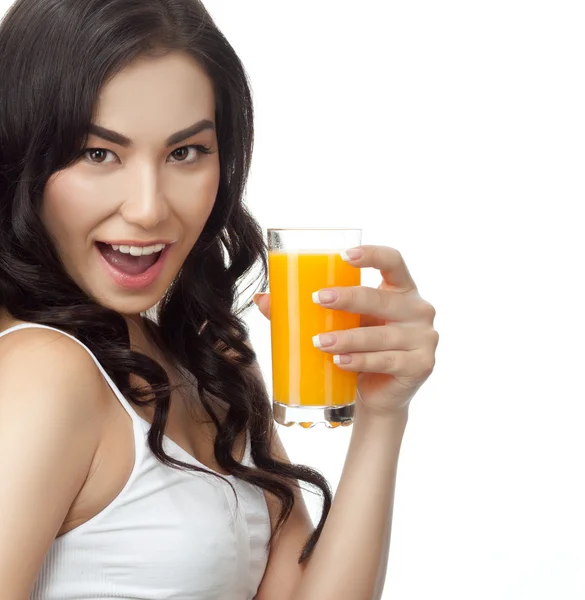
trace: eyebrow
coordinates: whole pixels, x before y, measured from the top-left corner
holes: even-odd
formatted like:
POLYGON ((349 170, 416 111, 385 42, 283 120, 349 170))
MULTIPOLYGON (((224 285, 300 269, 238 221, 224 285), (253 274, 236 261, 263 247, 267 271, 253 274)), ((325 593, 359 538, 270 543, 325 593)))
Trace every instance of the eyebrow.
MULTIPOLYGON (((207 119, 203 119, 192 125, 171 135, 166 141, 167 148, 181 142, 205 130, 215 130, 215 126, 213 122, 207 119)), ((131 139, 117 132, 113 131, 92 123, 89 128, 89 133, 108 141, 124 147, 132 147, 133 143, 131 139)))

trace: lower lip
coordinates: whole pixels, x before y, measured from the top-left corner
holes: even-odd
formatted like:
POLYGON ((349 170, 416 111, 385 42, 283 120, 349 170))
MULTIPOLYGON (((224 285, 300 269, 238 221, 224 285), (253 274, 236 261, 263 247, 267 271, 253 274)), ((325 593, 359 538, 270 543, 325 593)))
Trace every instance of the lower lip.
POLYGON ((116 284, 123 288, 131 290, 137 290, 145 288, 153 284, 156 280, 164 267, 165 261, 171 247, 171 245, 167 245, 163 250, 160 257, 157 262, 144 272, 137 275, 133 275, 122 272, 110 264, 104 257, 96 244, 95 248, 99 255, 108 272, 116 284))

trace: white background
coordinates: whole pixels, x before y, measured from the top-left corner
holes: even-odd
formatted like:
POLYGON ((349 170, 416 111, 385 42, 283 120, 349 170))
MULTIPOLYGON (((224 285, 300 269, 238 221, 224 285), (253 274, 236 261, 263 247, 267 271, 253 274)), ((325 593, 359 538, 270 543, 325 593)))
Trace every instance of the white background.
MULTIPOLYGON (((363 227, 365 243, 389 245, 401 251, 423 297, 437 308, 435 327, 441 336, 434 373, 414 398, 400 457, 391 548, 384 600, 585 599, 585 443, 583 233, 585 138, 585 8, 582 2, 497 0, 483 2, 464 0, 389 2, 207 0, 206 5, 249 71, 255 96, 257 138, 247 202, 263 227, 363 227)), ((352 429, 279 428, 291 460, 318 468, 336 489, 352 429)), ((247 320, 267 383, 271 390, 270 327, 263 317, 252 313, 247 320)), ((314 521, 321 513, 319 496, 305 494, 314 521)), ((363 283, 378 286, 378 273, 363 272, 363 283)))
MULTIPOLYGON (((584 375, 583 225, 585 137, 585 23, 583 2, 524 0, 411 0, 407 2, 307 0, 206 0, 205 4, 242 59, 251 77, 256 107, 256 144, 248 195, 249 206, 263 227, 362 227, 365 243, 389 245, 401 251, 422 295, 438 309, 435 325, 441 336, 434 373, 413 400, 400 459, 385 600, 585 599, 584 375)), ((317 467, 336 490, 352 430, 279 428, 292 461, 317 467)), ((247 319, 267 384, 271 390, 269 323, 253 311, 247 319)), ((320 498, 307 492, 306 499, 315 522, 321 512, 320 498)), ((374 271, 363 272, 363 284, 377 286, 380 276, 374 271)), ((10 3, 0 0, 2 14, 10 3)))

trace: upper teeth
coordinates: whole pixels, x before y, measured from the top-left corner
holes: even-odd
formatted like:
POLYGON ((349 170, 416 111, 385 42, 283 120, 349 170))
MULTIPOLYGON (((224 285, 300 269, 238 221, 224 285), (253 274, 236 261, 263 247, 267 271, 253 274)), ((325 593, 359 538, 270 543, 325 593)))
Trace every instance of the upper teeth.
POLYGON ((111 245, 113 249, 122 253, 126 253, 135 256, 148 255, 159 252, 165 248, 165 244, 157 244, 157 245, 142 247, 123 245, 111 245))

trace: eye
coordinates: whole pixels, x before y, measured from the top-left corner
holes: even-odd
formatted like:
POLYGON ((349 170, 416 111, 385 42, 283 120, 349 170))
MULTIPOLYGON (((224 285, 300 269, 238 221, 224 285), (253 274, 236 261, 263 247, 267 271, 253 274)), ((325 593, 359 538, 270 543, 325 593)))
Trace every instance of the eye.
POLYGON ((211 150, 209 147, 201 145, 191 145, 178 148, 171 153, 171 157, 172 156, 183 151, 187 151, 187 156, 190 149, 192 149, 197 151, 194 158, 191 160, 181 159, 173 162, 183 162, 191 164, 199 159, 199 154, 211 154, 211 150))
POLYGON ((104 149, 98 148, 88 148, 83 150, 79 155, 85 158, 86 157, 90 157, 89 162, 96 164, 101 164, 106 161, 97 160, 97 161, 93 160, 93 156, 109 154, 113 154, 113 152, 104 149))
MULTIPOLYGON (((192 164, 198 161, 200 157, 199 154, 212 154, 211 148, 203 145, 190 145, 175 149, 169 156, 174 156, 179 159, 170 162, 192 164), (191 160, 187 160, 184 158, 178 158, 177 154, 181 155, 182 152, 187 150, 186 155, 188 156, 190 150, 195 150, 195 156, 191 160)), ((80 152, 80 156, 87 159, 89 163, 93 165, 106 164, 112 161, 99 160, 100 154, 102 159, 109 154, 116 156, 114 152, 103 148, 85 148, 80 152), (96 157, 98 160, 94 160, 96 157)))

